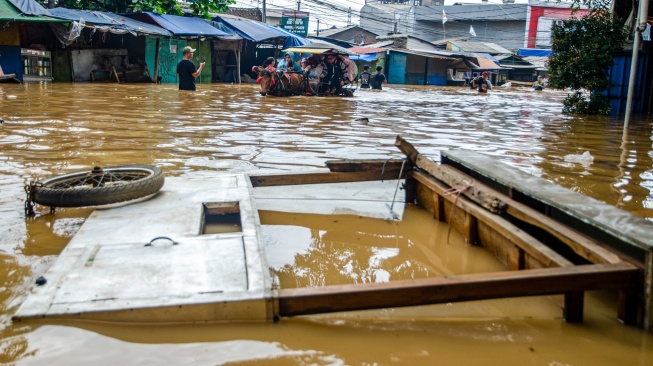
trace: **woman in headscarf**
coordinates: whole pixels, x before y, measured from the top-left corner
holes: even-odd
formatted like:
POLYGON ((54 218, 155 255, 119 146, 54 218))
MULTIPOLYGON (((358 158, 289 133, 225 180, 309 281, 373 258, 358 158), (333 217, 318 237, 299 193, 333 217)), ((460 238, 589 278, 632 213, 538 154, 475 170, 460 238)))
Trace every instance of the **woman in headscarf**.
POLYGON ((301 72, 301 68, 299 64, 294 59, 294 53, 290 52, 288 52, 284 55, 284 59, 279 62, 279 69, 284 69, 288 71, 294 71, 301 72))

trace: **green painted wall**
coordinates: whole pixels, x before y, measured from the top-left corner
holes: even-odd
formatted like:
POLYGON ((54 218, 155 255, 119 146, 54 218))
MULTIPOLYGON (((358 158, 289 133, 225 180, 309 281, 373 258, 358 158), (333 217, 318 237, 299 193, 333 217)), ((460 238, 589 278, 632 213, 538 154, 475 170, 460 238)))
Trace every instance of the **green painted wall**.
MULTIPOLYGON (((205 68, 197 79, 197 83, 211 83, 212 78, 211 71, 211 41, 207 39, 203 41, 166 38, 161 38, 159 48, 159 66, 158 75, 162 77, 162 83, 177 83, 176 68, 177 63, 183 59, 182 49, 188 45, 198 50, 194 53, 192 61, 198 67, 200 62, 206 62, 205 68)), ((146 42, 145 60, 154 78, 155 53, 156 49, 156 38, 151 37, 147 37, 146 42)))

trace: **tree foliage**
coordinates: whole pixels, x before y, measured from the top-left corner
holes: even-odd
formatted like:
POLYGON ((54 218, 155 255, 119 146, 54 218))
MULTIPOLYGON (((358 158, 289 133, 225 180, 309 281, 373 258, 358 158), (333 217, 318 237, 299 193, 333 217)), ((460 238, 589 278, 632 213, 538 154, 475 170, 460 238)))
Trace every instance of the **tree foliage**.
POLYGON ((586 114, 609 114, 609 102, 603 94, 610 86, 608 71, 613 64, 613 54, 622 48, 628 34, 623 20, 615 17, 609 12, 605 1, 594 1, 583 2, 590 6, 588 14, 580 18, 573 18, 553 27, 552 32, 552 55, 549 61, 549 84, 556 88, 570 88, 575 91, 565 99, 563 112, 567 113, 586 114))
MULTIPOLYGON (((55 6, 63 7, 71 9, 107 11, 116 13, 133 12, 152 12, 160 14, 165 14, 182 15, 182 2, 178 0, 57 0, 56 3, 52 0, 44 0, 50 7, 55 6)), ((207 18, 213 13, 221 13, 227 11, 230 4, 235 4, 235 0, 187 0, 185 2, 194 14, 207 18)))

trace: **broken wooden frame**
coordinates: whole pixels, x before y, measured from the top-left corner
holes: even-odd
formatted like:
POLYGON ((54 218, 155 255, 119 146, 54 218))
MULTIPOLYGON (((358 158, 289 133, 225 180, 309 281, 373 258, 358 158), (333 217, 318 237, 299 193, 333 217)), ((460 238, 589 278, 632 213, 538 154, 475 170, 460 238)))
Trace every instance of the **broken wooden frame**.
POLYGON ((468 243, 486 248, 505 264, 509 271, 411 280, 394 281, 387 283, 340 285, 315 288, 280 289, 274 301, 274 318, 322 313, 513 297, 562 294, 565 319, 569 322, 583 322, 584 291, 595 290, 616 289, 619 294, 617 317, 626 324, 642 323, 649 315, 637 316, 642 306, 640 286, 641 280, 641 269, 616 255, 602 244, 553 219, 478 182, 452 167, 437 163, 419 154, 411 144, 398 137, 396 144, 409 159, 375 160, 345 160, 328 162, 329 173, 292 174, 265 176, 250 176, 252 187, 362 181, 386 179, 405 179, 407 202, 415 202, 433 213, 435 219, 446 222, 465 237, 468 243), (544 234, 546 244, 514 223, 525 223, 544 234))

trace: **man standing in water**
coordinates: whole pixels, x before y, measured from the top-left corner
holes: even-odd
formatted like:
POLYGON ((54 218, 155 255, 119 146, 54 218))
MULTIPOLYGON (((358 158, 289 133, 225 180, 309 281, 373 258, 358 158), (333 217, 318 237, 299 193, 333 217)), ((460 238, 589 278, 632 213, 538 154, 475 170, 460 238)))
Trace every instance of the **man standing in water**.
POLYGON ((177 64, 177 68, 176 72, 179 79, 179 90, 196 90, 195 80, 200 74, 205 65, 205 62, 201 62, 198 69, 196 69, 195 65, 190 61, 195 51, 192 47, 186 46, 183 50, 183 59, 177 64))
POLYGON ((376 68, 376 72, 372 74, 371 73, 370 82, 372 89, 381 90, 382 90, 382 84, 386 83, 387 85, 387 80, 386 75, 382 73, 383 67, 381 66, 377 66, 376 68))
POLYGON ((360 83, 361 83, 360 88, 370 89, 370 79, 371 73, 369 72, 370 68, 370 66, 366 64, 363 68, 363 72, 359 75, 360 83))
POLYGON ((474 87, 477 88, 478 92, 483 93, 487 93, 487 91, 492 89, 492 85, 490 81, 488 79, 488 73, 487 71, 483 71, 481 76, 474 80, 474 87))

